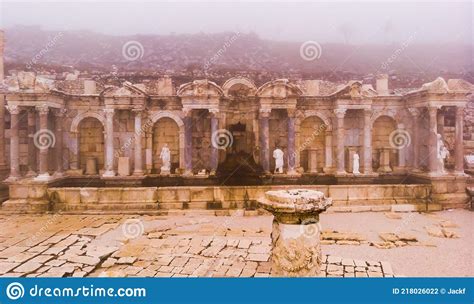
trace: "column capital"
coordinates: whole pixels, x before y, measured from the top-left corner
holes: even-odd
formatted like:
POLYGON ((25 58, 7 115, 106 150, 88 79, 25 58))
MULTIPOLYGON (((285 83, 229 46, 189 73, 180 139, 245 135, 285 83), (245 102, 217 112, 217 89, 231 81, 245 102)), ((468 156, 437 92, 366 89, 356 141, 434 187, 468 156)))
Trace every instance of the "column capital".
POLYGON ((422 112, 420 108, 419 108, 412 107, 408 108, 408 110, 410 113, 414 118, 418 118, 420 116, 421 112, 422 112))
POLYGON ((59 108, 61 109, 57 109, 57 111, 54 111, 54 116, 59 118, 64 117, 64 116, 67 112, 67 109, 65 108, 59 108))
POLYGON ((271 108, 260 108, 259 111, 259 117, 262 118, 268 118, 270 116, 271 112, 271 108))
POLYGON ((49 112, 49 106, 45 104, 38 106, 35 107, 37 112, 41 115, 47 115, 49 112))
POLYGON ((437 111, 442 108, 441 107, 440 105, 433 106, 431 105, 427 107, 428 111, 431 114, 429 115, 437 114, 437 111))
POLYGON ((338 109, 334 109, 334 112, 337 118, 344 118, 344 117, 346 113, 347 109, 343 108, 336 108, 338 109))
POLYGON ((464 106, 456 106, 456 115, 464 114, 464 110, 467 108, 464 106))
POLYGON ((296 109, 292 108, 288 108, 287 111, 288 117, 293 118, 297 117, 296 116, 296 109))
POLYGON ((11 114, 19 114, 20 110, 19 106, 17 105, 6 105, 5 107, 9 112, 11 114))
POLYGON ((103 111, 106 115, 107 118, 110 118, 108 117, 112 118, 115 112, 115 109, 111 108, 106 108, 104 109, 103 110, 103 111))
POLYGON ((367 118, 367 116, 370 118, 373 112, 371 108, 365 108, 363 110, 364 114, 367 118))
POLYGON ((135 118, 142 118, 142 115, 144 110, 141 108, 134 108, 130 111, 134 114, 135 118))
POLYGON ((182 111, 185 117, 191 117, 192 111, 192 109, 188 108, 183 108, 182 111))

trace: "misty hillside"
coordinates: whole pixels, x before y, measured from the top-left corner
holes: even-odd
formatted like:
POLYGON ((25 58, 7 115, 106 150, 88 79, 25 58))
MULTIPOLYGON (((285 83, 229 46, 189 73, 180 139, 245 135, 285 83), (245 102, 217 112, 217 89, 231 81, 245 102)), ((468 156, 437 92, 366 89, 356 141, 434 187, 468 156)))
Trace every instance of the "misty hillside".
POLYGON ((53 32, 36 27, 18 26, 6 29, 5 61, 7 69, 32 69, 38 71, 46 70, 59 72, 70 69, 77 69, 92 73, 116 71, 141 75, 160 75, 165 74, 192 78, 205 77, 218 80, 229 75, 246 74, 260 83, 274 77, 297 78, 315 78, 331 80, 362 79, 371 79, 375 73, 389 73, 394 83, 401 87, 415 86, 439 76, 450 78, 463 78, 473 83, 472 64, 472 46, 464 45, 416 45, 416 37, 399 44, 387 45, 367 45, 357 46, 341 44, 321 44, 320 58, 310 61, 304 60, 300 54, 300 47, 303 42, 281 42, 264 40, 251 33, 237 33, 160 35, 111 36, 87 31, 53 32), (143 47, 141 57, 132 61, 127 59, 122 53, 123 46, 130 41, 138 41, 143 47))

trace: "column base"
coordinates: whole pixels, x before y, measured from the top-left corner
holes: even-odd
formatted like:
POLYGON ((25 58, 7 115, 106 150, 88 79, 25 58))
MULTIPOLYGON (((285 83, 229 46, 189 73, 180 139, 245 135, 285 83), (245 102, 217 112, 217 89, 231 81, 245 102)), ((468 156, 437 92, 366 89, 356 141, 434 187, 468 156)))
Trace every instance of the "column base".
POLYGON ((103 174, 102 176, 105 177, 113 177, 117 174, 112 170, 106 170, 103 174))
POLYGON ((64 172, 60 172, 56 171, 53 175, 54 178, 60 178, 65 176, 65 173, 64 172))
POLYGON ((26 174, 25 176, 28 177, 36 177, 37 175, 37 173, 35 171, 31 170, 29 170, 26 174))
POLYGON ((131 174, 134 176, 143 176, 144 174, 143 170, 136 170, 131 174))
POLYGON ((50 173, 43 173, 41 174, 40 174, 33 179, 36 181, 47 181, 51 180, 52 177, 48 174, 50 173))
POLYGON ((185 170, 184 174, 183 172, 183 176, 189 177, 187 176, 193 176, 193 172, 190 170, 185 170))
POLYGON ((454 174, 458 176, 466 176, 464 177, 470 176, 464 172, 464 170, 462 171, 454 171, 454 174))
POLYGON ((11 176, 11 175, 5 179, 4 182, 8 183, 13 182, 15 182, 19 180, 20 178, 20 176, 11 176))

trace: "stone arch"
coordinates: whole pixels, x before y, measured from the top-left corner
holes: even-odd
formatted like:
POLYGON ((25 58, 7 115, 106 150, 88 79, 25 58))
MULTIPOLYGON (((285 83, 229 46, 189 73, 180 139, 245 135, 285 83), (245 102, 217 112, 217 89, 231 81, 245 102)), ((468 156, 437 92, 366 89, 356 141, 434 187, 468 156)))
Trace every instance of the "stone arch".
POLYGON ((244 77, 232 77, 225 82, 222 87, 225 96, 229 96, 229 90, 234 86, 238 85, 246 87, 249 89, 249 95, 253 95, 257 92, 257 88, 253 81, 248 78, 244 77))
MULTIPOLYGON (((173 119, 177 124, 180 128, 180 131, 182 127, 184 128, 184 123, 180 116, 177 114, 173 112, 169 111, 160 111, 158 112, 151 113, 150 118, 150 120, 152 124, 156 123, 159 119, 165 117, 173 119)), ((184 129, 183 128, 183 131, 184 133, 184 129)))
POLYGON ((371 126, 373 127, 374 124, 377 119, 383 116, 386 116, 392 118, 397 124, 400 123, 399 118, 396 114, 397 114, 396 110, 394 109, 385 109, 381 110, 374 110, 374 113, 371 118, 371 126))
POLYGON ((323 112, 315 110, 309 110, 304 112, 304 116, 299 119, 298 119, 297 123, 300 124, 306 119, 310 117, 314 117, 314 116, 320 119, 326 126, 326 130, 328 131, 332 131, 332 126, 331 119, 326 115, 323 112))
POLYGON ((83 119, 88 118, 90 117, 95 118, 101 122, 103 127, 105 128, 105 124, 106 120, 104 115, 102 115, 97 112, 93 112, 87 111, 89 112, 85 112, 81 113, 74 117, 71 123, 70 132, 73 133, 77 133, 78 131, 78 127, 80 123, 83 119))
MULTIPOLYGON (((184 123, 179 115, 170 111, 161 111, 150 114, 149 122, 150 131, 153 137, 153 132, 155 124, 161 119, 169 119, 175 122, 178 128, 178 142, 179 154, 178 152, 179 158, 179 168, 184 168, 184 123)), ((154 152, 157 151, 152 150, 152 164, 154 163, 153 159, 157 157, 154 152)), ((150 148, 154 149, 153 145, 155 140, 152 137, 152 147, 150 148)))

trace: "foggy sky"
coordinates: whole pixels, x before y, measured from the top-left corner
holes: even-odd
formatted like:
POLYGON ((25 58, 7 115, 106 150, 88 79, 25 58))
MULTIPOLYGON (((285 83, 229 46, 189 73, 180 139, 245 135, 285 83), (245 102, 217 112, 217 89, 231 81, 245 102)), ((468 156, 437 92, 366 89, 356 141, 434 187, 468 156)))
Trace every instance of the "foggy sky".
POLYGON ((345 42, 356 44, 403 42, 416 34, 417 42, 472 43, 473 39, 472 26, 473 7, 471 2, 433 2, 427 1, 414 3, 406 1, 392 2, 365 2, 361 1, 345 2, 274 2, 200 2, 155 2, 138 0, 119 2, 113 1, 94 3, 90 1, 57 3, 44 1, 22 2, 3 1, 0 5, 1 14, 0 24, 3 29, 17 25, 38 25, 45 29, 58 30, 80 30, 85 29, 103 33, 117 35, 146 34, 195 33, 200 32, 211 33, 227 31, 254 32, 263 38, 285 41, 298 41, 313 40, 324 43, 329 42, 345 42))

